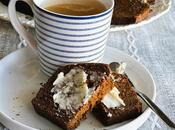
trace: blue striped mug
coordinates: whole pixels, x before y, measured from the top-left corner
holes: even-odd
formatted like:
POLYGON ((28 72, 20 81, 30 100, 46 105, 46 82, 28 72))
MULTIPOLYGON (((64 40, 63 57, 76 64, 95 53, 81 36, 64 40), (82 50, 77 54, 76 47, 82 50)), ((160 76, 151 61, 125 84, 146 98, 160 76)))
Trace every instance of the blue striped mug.
POLYGON ((24 39, 28 44, 29 46, 35 50, 37 47, 41 68, 41 69, 45 74, 50 76, 53 72, 57 69, 58 65, 81 62, 101 62, 103 58, 107 37, 109 32, 112 15, 114 3, 114 0, 97 0, 100 2, 106 7, 106 10, 98 14, 83 16, 79 16, 67 15, 56 13, 47 10, 42 6, 46 4, 51 6, 52 5, 66 3, 87 4, 85 3, 94 0, 32 0, 22 0, 30 5, 34 14, 35 25, 36 39, 30 33, 26 31, 17 18, 16 14, 15 5, 18 0, 11 0, 8 7, 9 15, 11 22, 13 26, 16 30, 24 39))

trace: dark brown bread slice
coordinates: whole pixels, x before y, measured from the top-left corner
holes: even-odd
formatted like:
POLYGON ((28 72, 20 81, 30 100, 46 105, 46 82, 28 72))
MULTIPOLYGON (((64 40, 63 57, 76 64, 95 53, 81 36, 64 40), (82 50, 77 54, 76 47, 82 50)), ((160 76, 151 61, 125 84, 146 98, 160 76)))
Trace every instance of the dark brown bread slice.
POLYGON ((69 65, 62 67, 58 68, 57 72, 51 77, 48 79, 47 83, 43 84, 36 96, 32 101, 32 103, 36 112, 45 117, 49 120, 53 122, 64 129, 69 130, 75 129, 79 124, 82 119, 86 117, 86 115, 95 105, 97 101, 101 100, 103 96, 111 90, 114 85, 113 84, 111 77, 111 72, 108 66, 109 65, 97 63, 87 63, 85 64, 69 65), (73 112, 67 110, 59 109, 58 106, 54 106, 51 90, 53 87, 53 83, 57 77, 57 74, 61 72, 67 73, 74 68, 82 68, 88 75, 88 88, 90 88, 95 87, 92 94, 86 103, 85 103, 78 109, 73 112), (96 82, 91 82, 89 78, 92 72, 97 72, 101 79, 96 82))
POLYGON ((116 79, 120 79, 120 80, 115 82, 115 85, 118 90, 119 90, 120 94, 119 93, 120 98, 124 101, 125 105, 126 106, 122 106, 114 108, 107 108, 107 106, 99 100, 93 110, 93 113, 97 118, 99 120, 105 125, 110 125, 128 120, 134 118, 135 118, 141 114, 142 112, 142 104, 138 98, 136 92, 132 89, 133 85, 132 84, 126 75, 124 75, 114 74, 115 78, 116 79), (109 113, 111 114, 109 117, 109 113))
POLYGON ((145 3, 141 0, 115 0, 115 4, 113 13, 112 22, 113 25, 125 25, 135 23, 137 23, 148 17, 150 11, 150 7, 149 4, 145 3))

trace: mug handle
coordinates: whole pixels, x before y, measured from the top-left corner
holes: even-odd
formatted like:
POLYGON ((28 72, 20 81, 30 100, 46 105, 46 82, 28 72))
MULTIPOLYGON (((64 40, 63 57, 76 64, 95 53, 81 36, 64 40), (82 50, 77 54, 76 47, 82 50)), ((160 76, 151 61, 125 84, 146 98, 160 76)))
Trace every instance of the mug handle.
POLYGON ((22 1, 26 2, 32 9, 32 0, 10 0, 8 7, 9 18, 10 18, 11 23, 17 32, 19 33, 29 46, 30 47, 33 49, 36 49, 37 47, 36 41, 32 35, 31 33, 27 32, 23 25, 22 25, 17 17, 16 10, 15 6, 17 1, 22 1))

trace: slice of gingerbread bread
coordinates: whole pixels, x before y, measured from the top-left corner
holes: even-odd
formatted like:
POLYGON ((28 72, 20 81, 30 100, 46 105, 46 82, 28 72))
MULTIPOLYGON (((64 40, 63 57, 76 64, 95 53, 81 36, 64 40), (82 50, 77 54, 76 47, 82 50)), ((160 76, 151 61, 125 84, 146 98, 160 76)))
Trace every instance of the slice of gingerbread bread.
POLYGON ((113 25, 125 25, 130 24, 137 23, 143 20, 149 16, 150 10, 150 5, 141 0, 115 0, 115 4, 113 13, 112 22, 113 25))
POLYGON ((108 65, 99 63, 86 63, 84 64, 67 65, 62 67, 59 67, 55 74, 53 74, 45 84, 43 84, 36 96, 32 101, 35 111, 39 114, 44 117, 66 130, 71 130, 76 128, 79 124, 81 120, 85 118, 87 114, 95 105, 97 101, 101 100, 103 96, 107 94, 113 87, 113 82, 111 78, 111 71, 108 65))
POLYGON ((133 85, 126 75, 119 74, 115 73, 113 73, 114 78, 115 86, 100 102, 99 100, 93 110, 93 113, 96 117, 99 120, 105 125, 113 125, 113 124, 122 122, 130 119, 135 118, 141 114, 142 112, 142 104, 137 96, 136 92, 133 89, 133 85))

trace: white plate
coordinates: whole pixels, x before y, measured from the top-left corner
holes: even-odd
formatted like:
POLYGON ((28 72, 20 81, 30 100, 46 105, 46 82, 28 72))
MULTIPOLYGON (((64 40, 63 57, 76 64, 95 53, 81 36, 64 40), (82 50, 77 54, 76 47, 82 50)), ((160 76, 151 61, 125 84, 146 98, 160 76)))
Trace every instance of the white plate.
MULTIPOLYGON (((156 0, 154 5, 152 6, 152 10, 153 10, 147 19, 144 20, 140 22, 135 24, 123 25, 111 25, 111 27, 110 31, 118 31, 126 29, 134 28, 151 22, 157 19, 161 16, 165 14, 170 9, 172 1, 170 0, 156 0)), ((18 16, 21 22, 25 25, 26 25, 30 27, 34 27, 34 21, 32 17, 25 15, 21 13, 18 13, 18 16)), ((9 21, 8 13, 7 11, 7 7, 0 2, 0 19, 3 19, 9 21)))
MULTIPOLYGON (((59 127, 53 124, 46 119, 36 114, 33 108, 31 103, 31 99, 33 98, 40 87, 40 83, 45 82, 47 78, 40 70, 40 68, 37 57, 33 54, 31 52, 28 48, 24 48, 12 53, 0 61, 0 121, 11 130, 34 130, 38 129, 43 130, 59 130, 59 127)), ((122 61, 127 62, 127 67, 126 72, 129 77, 136 87, 138 89, 145 93, 147 96, 153 100, 155 100, 156 91, 154 82, 150 74, 145 67, 129 56, 118 50, 108 47, 107 47, 104 58, 104 63, 109 63, 113 61, 121 62, 122 61)), ((121 130, 136 129, 142 125, 149 116, 151 111, 143 103, 143 114, 136 118, 136 119, 111 126, 111 128, 116 128, 116 130, 121 130)), ((96 129, 96 130, 104 128, 94 117, 90 114, 86 120, 81 122, 81 125, 76 130, 92 130, 96 129)))

